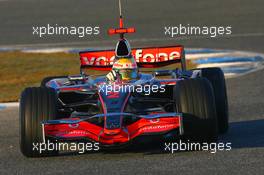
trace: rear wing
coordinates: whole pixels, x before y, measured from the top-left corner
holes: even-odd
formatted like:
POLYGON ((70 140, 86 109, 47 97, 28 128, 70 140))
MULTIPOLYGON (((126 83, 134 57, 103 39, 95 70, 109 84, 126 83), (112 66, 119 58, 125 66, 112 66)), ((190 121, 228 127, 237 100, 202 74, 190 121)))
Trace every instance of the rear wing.
MULTIPOLYGON (((132 54, 134 57, 136 61, 139 68, 154 68, 161 67, 176 63, 181 63, 182 70, 186 70, 185 57, 184 47, 180 45, 177 46, 163 47, 156 47, 140 48, 132 49, 132 54)), ((81 69, 85 68, 89 68, 89 69, 106 71, 111 70, 113 63, 115 59, 115 50, 101 50, 99 51, 88 51, 80 52, 80 59, 81 69)))

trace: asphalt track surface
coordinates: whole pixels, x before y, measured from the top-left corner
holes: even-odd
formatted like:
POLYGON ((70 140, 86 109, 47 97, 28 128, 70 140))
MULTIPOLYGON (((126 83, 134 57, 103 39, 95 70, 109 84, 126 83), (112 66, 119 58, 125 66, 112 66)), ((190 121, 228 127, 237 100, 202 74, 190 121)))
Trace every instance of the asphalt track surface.
MULTIPOLYGON (((228 133, 220 137, 220 142, 232 142, 232 151, 220 151, 215 154, 203 151, 195 152, 178 152, 173 154, 163 151, 164 145, 146 145, 139 148, 130 150, 108 151, 78 155, 64 155, 57 157, 30 159, 23 157, 19 150, 18 108, 11 108, 0 111, 0 174, 124 174, 246 174, 264 174, 264 90, 264 70, 260 70, 240 77, 227 80, 230 114, 230 129, 228 133)), ((137 26, 139 33, 130 38, 135 40, 133 44, 137 46, 150 44, 154 45, 175 43, 184 44, 188 47, 204 47, 264 52, 263 45, 264 12, 262 8, 264 4, 263 0, 225 0, 213 1, 209 0, 199 1, 169 1, 132 0, 127 2, 126 13, 129 24, 137 26), (213 39, 192 37, 188 39, 163 40, 147 40, 151 38, 164 38, 163 25, 176 25, 183 22, 192 24, 213 25, 233 25, 233 36, 213 39), (140 42, 139 38, 145 38, 140 42)), ((59 0, 55 1, 8 0, 0 2, 0 45, 20 45, 39 43, 43 43, 42 47, 55 43, 64 43, 68 46, 80 46, 95 47, 100 45, 97 39, 101 42, 101 46, 110 46, 111 40, 106 42, 99 38, 89 38, 89 41, 75 41, 79 44, 70 43, 70 39, 56 39, 37 40, 27 32, 32 32, 30 26, 34 23, 44 24, 50 22, 83 24, 107 24, 115 22, 116 8, 109 0, 95 1, 91 2, 78 0, 74 1, 59 0)))

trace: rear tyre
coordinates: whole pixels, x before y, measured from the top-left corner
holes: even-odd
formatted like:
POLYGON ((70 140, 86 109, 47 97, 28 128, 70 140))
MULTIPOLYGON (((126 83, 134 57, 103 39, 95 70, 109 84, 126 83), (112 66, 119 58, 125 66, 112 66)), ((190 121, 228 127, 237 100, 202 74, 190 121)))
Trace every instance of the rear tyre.
POLYGON ((187 80, 179 81, 174 88, 174 98, 176 105, 176 111, 183 114, 183 124, 184 134, 186 138, 192 141, 207 142, 209 143, 217 141, 218 133, 217 117, 216 112, 214 98, 213 90, 211 84, 207 79, 202 78, 192 79, 187 80))
POLYGON ((66 78, 69 76, 51 76, 53 77, 48 77, 44 78, 41 82, 41 86, 40 84, 41 87, 46 87, 46 82, 47 84, 50 80, 60 78, 66 78))
POLYGON ((58 154, 58 151, 46 151, 41 153, 32 145, 43 143, 41 122, 47 120, 52 120, 56 119, 57 97, 56 93, 53 89, 49 88, 37 87, 39 88, 27 88, 23 91, 21 95, 19 112, 20 118, 20 148, 22 153, 27 157, 38 157, 43 156, 54 155, 58 154))
POLYGON ((228 106, 228 102, 226 90, 226 86, 225 79, 223 71, 219 68, 203 68, 205 69, 201 69, 202 73, 202 77, 204 77, 208 79, 212 85, 215 97, 216 111, 217 112, 218 126, 219 133, 222 134, 226 133, 228 130, 229 126, 228 119, 229 121, 228 106))

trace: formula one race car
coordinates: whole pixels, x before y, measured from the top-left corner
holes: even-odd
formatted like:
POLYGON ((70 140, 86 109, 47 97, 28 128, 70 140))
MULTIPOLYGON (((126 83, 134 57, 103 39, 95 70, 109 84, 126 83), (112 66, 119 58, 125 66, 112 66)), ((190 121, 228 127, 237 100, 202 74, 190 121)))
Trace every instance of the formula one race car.
POLYGON ((58 154, 58 151, 48 150, 42 154, 33 148, 34 143, 59 142, 71 142, 86 141, 96 143, 103 147, 124 145, 142 137, 159 136, 163 138, 178 138, 183 137, 201 142, 216 142, 219 134, 227 132, 228 128, 228 107, 224 75, 220 68, 207 68, 191 70, 186 70, 185 55, 183 46, 162 47, 130 49, 128 41, 124 38, 124 34, 136 32, 134 28, 124 28, 122 17, 120 17, 120 29, 109 29, 109 34, 119 34, 120 38, 115 50, 92 51, 80 52, 81 70, 80 75, 74 76, 48 77, 43 80, 40 87, 34 87, 26 88, 22 93, 20 101, 20 140, 21 152, 28 157, 34 157, 58 154), (84 69, 99 70, 103 71, 110 70, 109 74, 96 77, 84 73, 84 69), (168 65, 180 62, 182 69, 162 70, 156 70, 155 68, 168 65), (139 72, 137 68, 151 68, 152 73, 139 72))

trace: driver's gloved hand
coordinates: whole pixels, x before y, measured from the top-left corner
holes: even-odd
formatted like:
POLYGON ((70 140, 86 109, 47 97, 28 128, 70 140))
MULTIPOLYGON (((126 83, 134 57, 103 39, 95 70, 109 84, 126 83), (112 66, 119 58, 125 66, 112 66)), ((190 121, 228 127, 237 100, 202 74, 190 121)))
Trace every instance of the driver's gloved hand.
POLYGON ((117 75, 116 71, 112 70, 106 75, 107 80, 110 81, 115 81, 117 79, 117 75))

